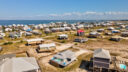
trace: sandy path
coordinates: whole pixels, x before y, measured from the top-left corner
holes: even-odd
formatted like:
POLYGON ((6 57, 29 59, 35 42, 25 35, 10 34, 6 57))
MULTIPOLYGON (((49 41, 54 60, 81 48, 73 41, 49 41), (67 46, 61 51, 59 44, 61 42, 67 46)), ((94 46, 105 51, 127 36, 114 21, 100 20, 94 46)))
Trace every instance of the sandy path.
POLYGON ((59 51, 61 51, 69 48, 73 46, 74 44, 69 43, 67 44, 62 44, 61 46, 57 46, 56 49, 59 51))

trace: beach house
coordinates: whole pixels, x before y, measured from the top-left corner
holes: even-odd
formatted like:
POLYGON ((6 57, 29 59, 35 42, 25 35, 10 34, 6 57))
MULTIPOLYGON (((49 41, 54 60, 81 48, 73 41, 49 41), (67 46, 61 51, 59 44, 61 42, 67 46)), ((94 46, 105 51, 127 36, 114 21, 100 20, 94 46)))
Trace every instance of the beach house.
POLYGON ((119 36, 112 36, 109 40, 113 41, 117 41, 117 42, 123 39, 119 36))
POLYGON ((76 60, 76 58, 75 53, 69 50, 67 50, 62 52, 55 54, 57 55, 54 55, 50 61, 51 64, 58 67, 64 67, 76 60))
POLYGON ((20 38, 22 35, 22 33, 18 32, 13 32, 9 34, 9 37, 12 38, 20 38))
POLYGON ((30 32, 25 32, 24 35, 27 36, 32 36, 32 33, 30 32))
POLYGON ((96 38, 101 35, 97 32, 93 31, 94 32, 90 32, 88 37, 91 38, 96 38))
POLYGON ((52 32, 51 31, 49 28, 45 28, 44 31, 44 33, 48 34, 52 32))
POLYGON ((121 36, 124 37, 128 37, 128 32, 121 32, 121 36))
POLYGON ((74 40, 74 42, 78 42, 83 43, 88 41, 88 39, 81 38, 77 38, 74 40))
POLYGON ((67 39, 68 37, 68 35, 66 34, 62 34, 58 36, 58 39, 67 39))
POLYGON ((96 68, 94 67, 99 68, 104 68, 108 69, 110 65, 111 57, 109 51, 101 48, 100 49, 96 49, 94 52, 93 57, 93 67, 96 68))
POLYGON ((42 33, 38 30, 34 30, 31 32, 35 35, 41 35, 42 33))
POLYGON ((103 29, 97 29, 97 32, 103 32, 105 30, 103 29))
POLYGON ((77 36, 83 36, 84 34, 84 30, 77 30, 77 36))

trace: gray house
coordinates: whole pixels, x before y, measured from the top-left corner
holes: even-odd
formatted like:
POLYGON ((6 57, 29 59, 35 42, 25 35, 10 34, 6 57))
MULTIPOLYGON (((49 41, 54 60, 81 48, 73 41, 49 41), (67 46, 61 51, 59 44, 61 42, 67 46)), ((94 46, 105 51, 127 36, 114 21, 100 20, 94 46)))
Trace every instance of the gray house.
POLYGON ((103 29, 98 29, 97 32, 103 32, 105 30, 103 29))
POLYGON ((91 38, 96 38, 101 35, 99 33, 94 31, 95 32, 90 32, 88 37, 91 38))
POLYGON ((105 50, 101 48, 102 49, 97 49, 94 51, 93 60, 93 67, 96 68, 104 68, 108 69, 110 65, 110 62, 111 58, 110 54, 108 50, 105 50))
POLYGON ((51 64, 58 67, 64 67, 76 60, 76 58, 75 53, 69 50, 67 50, 62 52, 61 52, 57 54, 54 56, 53 57, 50 61, 51 64))
POLYGON ((13 32, 9 34, 9 37, 12 38, 19 38, 23 35, 19 32, 13 32))
POLYGON ((51 33, 51 30, 49 28, 45 28, 47 29, 44 29, 44 33, 49 34, 47 33, 51 33))
POLYGON ((128 32, 122 32, 121 35, 123 37, 128 37, 128 32))
POLYGON ((9 59, 5 59, 0 62, 0 72, 39 72, 39 67, 35 58, 33 57, 23 57, 15 58, 16 57, 9 59))
POLYGON ((58 39, 68 39, 68 35, 66 34, 62 34, 58 36, 58 39))
POLYGON ((42 33, 38 30, 33 30, 32 33, 36 35, 41 35, 42 33))
POLYGON ((30 32, 25 32, 25 34, 23 35, 28 36, 32 36, 32 33, 30 32))
POLYGON ((88 39, 81 38, 77 38, 74 40, 74 42, 78 42, 83 43, 88 41, 88 39))
POLYGON ((117 42, 123 39, 119 36, 112 36, 109 40, 113 41, 117 41, 117 42))

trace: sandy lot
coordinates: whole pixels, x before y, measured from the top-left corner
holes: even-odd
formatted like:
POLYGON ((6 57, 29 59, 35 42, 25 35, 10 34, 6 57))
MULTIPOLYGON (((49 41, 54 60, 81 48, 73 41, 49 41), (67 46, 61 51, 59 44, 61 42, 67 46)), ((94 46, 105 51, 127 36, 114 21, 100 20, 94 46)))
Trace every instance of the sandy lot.
POLYGON ((119 42, 110 41, 106 39, 101 39, 97 40, 93 40, 88 42, 84 44, 82 44, 76 45, 84 49, 86 49, 94 51, 95 49, 102 48, 109 50, 111 54, 111 56, 114 56, 119 57, 124 59, 122 60, 128 61, 128 40, 123 40, 119 42))

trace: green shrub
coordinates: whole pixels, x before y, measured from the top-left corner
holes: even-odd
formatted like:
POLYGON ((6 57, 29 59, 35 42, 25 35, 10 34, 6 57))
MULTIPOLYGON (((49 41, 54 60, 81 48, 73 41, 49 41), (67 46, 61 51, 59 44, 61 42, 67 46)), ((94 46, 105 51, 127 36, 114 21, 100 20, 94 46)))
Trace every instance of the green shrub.
POLYGON ((2 45, 6 45, 13 44, 13 42, 6 42, 2 45))
POLYGON ((62 41, 61 42, 61 43, 65 43, 67 41, 64 40, 62 41))
POLYGON ((20 43, 23 43, 23 40, 21 40, 20 43))
POLYGON ((75 43, 75 45, 78 45, 78 43, 75 43))

